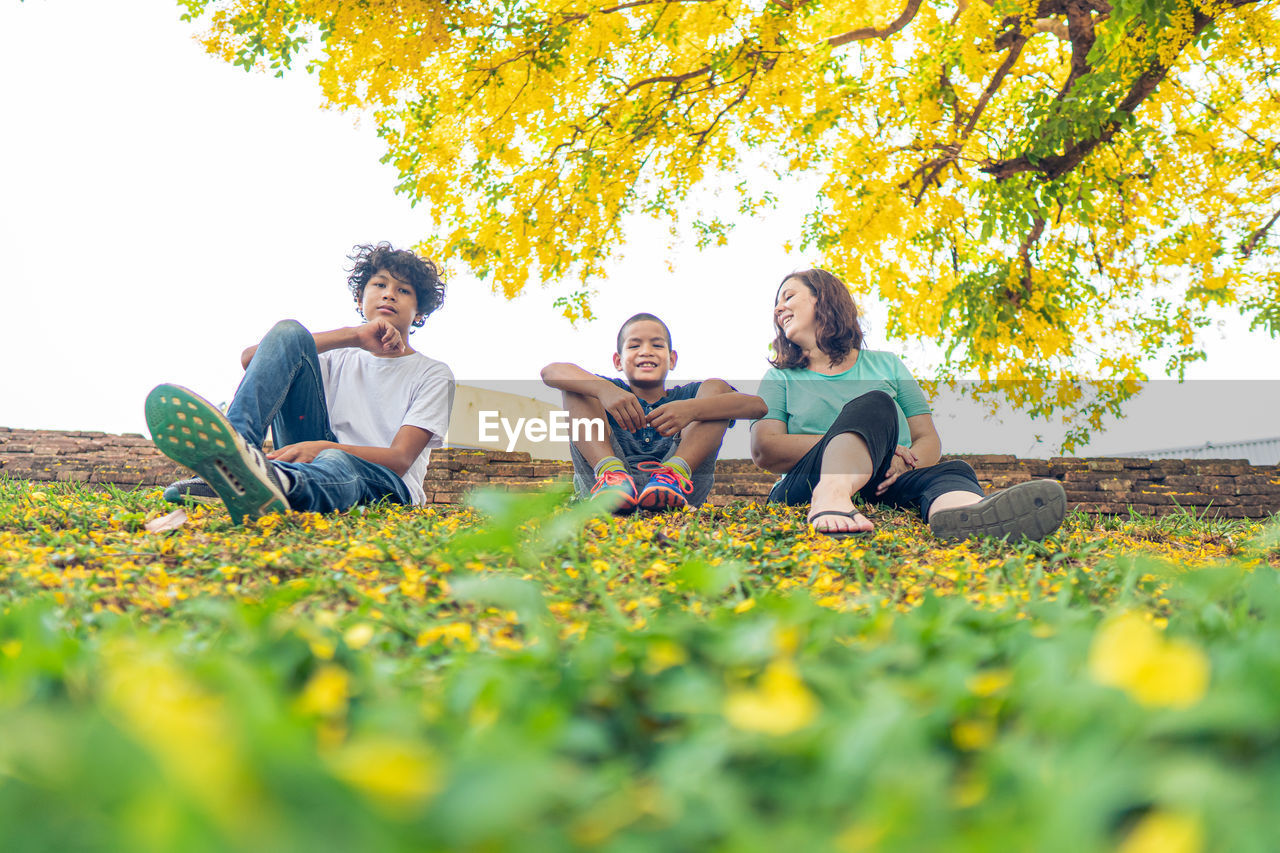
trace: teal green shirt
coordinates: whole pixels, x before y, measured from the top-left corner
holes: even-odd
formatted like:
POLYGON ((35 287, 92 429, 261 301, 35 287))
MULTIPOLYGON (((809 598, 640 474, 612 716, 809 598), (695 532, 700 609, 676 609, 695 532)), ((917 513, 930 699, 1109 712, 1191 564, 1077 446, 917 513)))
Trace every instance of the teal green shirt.
POLYGON ((886 351, 861 350, 855 365, 842 373, 828 376, 808 369, 787 369, 771 368, 765 375, 757 392, 769 408, 764 418, 782 421, 789 434, 821 435, 827 431, 847 402, 872 390, 884 391, 895 401, 899 424, 899 445, 910 446, 911 440, 906 418, 931 413, 931 408, 920 387, 900 358, 886 351))

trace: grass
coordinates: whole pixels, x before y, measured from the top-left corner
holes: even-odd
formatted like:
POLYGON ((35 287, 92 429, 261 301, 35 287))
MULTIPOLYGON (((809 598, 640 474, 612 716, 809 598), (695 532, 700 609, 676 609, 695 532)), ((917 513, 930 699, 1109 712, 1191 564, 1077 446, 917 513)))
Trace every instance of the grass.
POLYGON ((223 510, 196 508, 180 529, 150 534, 144 523, 169 511, 155 493, 0 481, 0 826, 8 849, 779 849, 1263 849, 1280 799, 1280 677, 1280 542, 1274 525, 1184 515, 1098 519, 1076 513, 1045 543, 937 543, 913 515, 877 509, 875 535, 845 541, 813 535, 796 509, 750 505, 614 520, 564 506, 564 494, 478 494, 468 508, 375 507, 343 515, 293 514, 235 528, 223 510))

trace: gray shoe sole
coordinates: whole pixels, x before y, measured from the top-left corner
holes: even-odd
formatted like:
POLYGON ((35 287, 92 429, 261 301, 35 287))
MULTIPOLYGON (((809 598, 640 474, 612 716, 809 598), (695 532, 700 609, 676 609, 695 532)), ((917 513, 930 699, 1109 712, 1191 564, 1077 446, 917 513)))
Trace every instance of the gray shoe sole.
POLYGON ((274 512, 289 511, 289 502, 262 454, 249 447, 217 408, 203 398, 188 389, 173 385, 159 385, 149 394, 146 403, 146 418, 156 446, 169 458, 196 472, 220 497, 236 523, 274 512))
POLYGON ((216 505, 222 501, 217 495, 201 478, 188 478, 171 484, 163 490, 163 496, 166 501, 177 504, 190 503, 204 505, 216 505))
POLYGON ((1060 526, 1066 514, 1066 497, 1064 487, 1056 480, 1036 480, 1016 485, 995 493, 972 505, 934 512, 929 522, 931 530, 938 539, 959 540, 980 536, 1007 537, 1011 542, 1023 537, 1034 540, 1044 539, 1060 526))

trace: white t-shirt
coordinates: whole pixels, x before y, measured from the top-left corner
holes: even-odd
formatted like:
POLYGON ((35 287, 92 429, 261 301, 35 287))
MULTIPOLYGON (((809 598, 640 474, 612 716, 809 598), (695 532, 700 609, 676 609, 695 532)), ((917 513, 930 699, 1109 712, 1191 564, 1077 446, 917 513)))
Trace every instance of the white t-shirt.
POLYGON ((319 360, 331 427, 339 443, 364 446, 389 447, 400 428, 407 425, 431 431, 431 439, 403 477, 414 504, 425 503, 423 484, 432 448, 441 447, 449 424, 454 395, 454 378, 448 365, 417 352, 402 357, 380 358, 359 348, 349 347, 319 353, 319 360))

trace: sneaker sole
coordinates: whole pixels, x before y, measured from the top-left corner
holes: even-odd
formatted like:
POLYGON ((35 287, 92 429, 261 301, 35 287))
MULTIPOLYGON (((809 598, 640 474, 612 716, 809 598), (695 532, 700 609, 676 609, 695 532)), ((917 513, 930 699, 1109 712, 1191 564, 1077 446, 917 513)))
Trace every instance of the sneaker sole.
POLYGON ((602 491, 588 498, 593 503, 605 507, 614 515, 629 515, 636 511, 638 505, 636 499, 616 491, 606 492, 602 491))
POLYGON ((673 489, 662 486, 648 487, 642 492, 637 501, 637 506, 641 509, 649 511, 657 511, 682 508, 688 505, 687 499, 673 489))
POLYGON ((173 385, 159 385, 149 394, 146 401, 146 417, 155 445, 169 458, 196 472, 221 498, 235 523, 274 512, 283 512, 289 509, 287 498, 277 487, 260 476, 247 445, 219 410, 206 400, 188 389, 173 385))
POLYGON ((195 504, 207 506, 215 505, 220 503, 220 498, 216 497, 200 496, 185 494, 170 493, 167 488, 163 494, 164 499, 169 503, 178 504, 195 504))
POLYGON ((1037 480, 1019 484, 996 493, 973 505, 952 509, 940 510, 932 515, 929 523, 931 531, 938 539, 957 540, 979 536, 1004 537, 1014 540, 1023 537, 1034 540, 1040 540, 1048 536, 1060 526, 1066 514, 1066 497, 1064 487, 1056 480, 1037 480))

